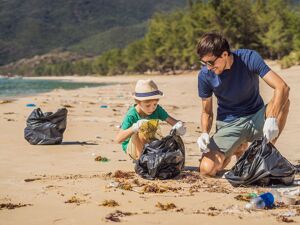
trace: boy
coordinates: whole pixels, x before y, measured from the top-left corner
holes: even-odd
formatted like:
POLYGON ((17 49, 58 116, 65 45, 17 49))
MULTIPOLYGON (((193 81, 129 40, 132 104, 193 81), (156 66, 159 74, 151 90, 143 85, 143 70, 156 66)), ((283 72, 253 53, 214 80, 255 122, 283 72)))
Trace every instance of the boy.
POLYGON ((168 115, 168 114, 158 103, 163 94, 158 88, 154 81, 150 80, 138 80, 136 84, 135 90, 134 97, 136 104, 130 107, 124 118, 119 132, 116 137, 116 141, 120 144, 122 143, 123 151, 127 153, 132 159, 137 160, 139 159, 143 150, 145 144, 148 142, 143 135, 139 132, 141 127, 143 123, 148 121, 148 119, 158 119, 166 122, 172 125, 178 135, 184 135, 186 131, 183 122, 177 120, 168 115))

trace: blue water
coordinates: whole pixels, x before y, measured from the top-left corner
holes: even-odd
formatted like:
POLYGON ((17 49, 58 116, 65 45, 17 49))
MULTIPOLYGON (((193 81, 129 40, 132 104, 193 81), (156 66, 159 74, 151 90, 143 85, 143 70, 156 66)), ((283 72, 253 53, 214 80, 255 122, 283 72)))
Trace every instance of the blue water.
POLYGON ((13 78, 0 78, 0 97, 22 96, 45 92, 48 92, 54 89, 76 89, 86 87, 95 87, 107 85, 111 85, 113 83, 83 83, 67 81, 53 80, 35 80, 31 79, 13 78))

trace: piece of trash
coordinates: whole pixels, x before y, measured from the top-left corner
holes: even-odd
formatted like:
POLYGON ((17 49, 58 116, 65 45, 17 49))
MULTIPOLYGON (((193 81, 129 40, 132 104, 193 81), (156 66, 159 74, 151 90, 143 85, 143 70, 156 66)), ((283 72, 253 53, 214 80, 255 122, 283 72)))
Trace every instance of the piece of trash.
POLYGON ((74 106, 67 104, 65 104, 61 106, 64 106, 62 107, 69 108, 74 108, 74 106))
POLYGON ((117 202, 114 200, 106 200, 101 203, 103 204, 100 204, 100 206, 113 207, 119 206, 118 202, 117 202))
POLYGON ((123 212, 119 210, 117 210, 114 212, 109 214, 104 218, 107 220, 109 220, 115 222, 121 222, 120 218, 118 217, 130 216, 134 214, 130 212, 123 212))
POLYGON ((75 196, 72 196, 71 198, 64 202, 65 203, 77 203, 75 204, 80 205, 82 203, 87 202, 84 200, 80 199, 75 196))
POLYGON ((0 104, 4 104, 14 102, 11 100, 0 100, 0 104))
POLYGON ((245 205, 245 208, 248 210, 255 209, 259 209, 272 208, 274 205, 274 197, 272 193, 268 192, 266 193, 264 193, 256 197, 251 199, 250 202, 245 205))
POLYGON ((100 156, 98 156, 93 160, 103 162, 107 162, 110 160, 108 158, 100 156))
POLYGON ((253 198, 257 197, 257 194, 253 193, 249 193, 251 194, 241 194, 234 197, 236 200, 242 201, 246 201, 248 202, 253 198))
POLYGON ((113 175, 114 178, 118 178, 131 179, 135 177, 135 173, 133 172, 127 172, 119 170, 117 170, 113 175))
POLYGON ((155 139, 160 139, 155 137, 156 134, 157 136, 157 132, 159 128, 159 120, 155 119, 152 119, 144 122, 143 122, 139 129, 139 135, 140 135, 147 141, 149 141, 155 139))
POLYGON ((292 217, 297 215, 297 213, 293 211, 288 211, 283 213, 279 216, 289 217, 292 217))
POLYGON ((105 187, 110 188, 117 188, 118 187, 120 183, 118 182, 112 182, 110 183, 105 187))
POLYGON ((37 106, 33 103, 30 103, 26 104, 26 107, 35 107, 37 106))
POLYGON ((282 202, 286 205, 296 205, 297 200, 295 196, 289 195, 282 195, 281 198, 281 202, 282 202))
POLYGON ((31 206, 33 205, 31 204, 25 204, 17 203, 19 204, 7 203, 0 203, 0 210, 4 208, 9 209, 13 209, 22 207, 31 206))
POLYGON ((284 216, 280 216, 276 217, 277 221, 282 222, 289 223, 296 222, 294 220, 284 216))
POLYGON ((37 180, 41 180, 41 178, 28 178, 23 180, 26 182, 32 182, 37 180))
POLYGON ((296 185, 300 185, 300 180, 294 180, 293 184, 296 185))
POLYGON ((108 105, 100 105, 100 108, 108 108, 108 105))
POLYGON ((161 204, 163 203, 158 202, 156 205, 156 207, 160 208, 160 209, 165 211, 170 210, 176 208, 177 208, 175 204, 173 203, 161 204))

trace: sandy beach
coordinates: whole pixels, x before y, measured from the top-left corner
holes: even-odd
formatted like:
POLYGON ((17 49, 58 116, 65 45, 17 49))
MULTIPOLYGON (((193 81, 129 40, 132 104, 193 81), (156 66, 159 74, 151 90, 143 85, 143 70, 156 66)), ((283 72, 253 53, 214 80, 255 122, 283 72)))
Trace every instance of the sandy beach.
MULTIPOLYGON (((13 98, 12 102, 0 104, 0 123, 1 127, 0 140, 0 216, 0 225, 48 225, 52 224, 59 225, 81 224, 90 225, 119 223, 132 225, 143 224, 232 224, 281 224, 289 221, 300 225, 300 206, 284 206, 269 210, 253 211, 249 212, 243 208, 247 202, 236 196, 243 194, 265 192, 271 189, 261 187, 233 188, 225 179, 201 177, 198 172, 200 153, 195 142, 201 133, 200 120, 200 101, 197 91, 197 71, 178 75, 156 76, 75 77, 67 77, 61 78, 77 81, 114 83, 106 86, 93 88, 83 88, 75 90, 55 90, 51 92, 30 96, 13 98), (186 122, 188 131, 183 138, 186 149, 186 169, 177 179, 164 181, 147 181, 134 174, 134 164, 123 152, 120 145, 114 142, 114 138, 122 119, 128 108, 133 102, 131 95, 137 80, 151 77, 165 94, 160 103, 171 116, 186 122), (49 111, 53 112, 62 107, 68 107, 68 122, 64 137, 63 144, 48 146, 32 146, 24 138, 24 129, 26 125, 26 119, 33 109, 25 105, 33 102, 45 112, 49 111), (107 162, 95 161, 96 156, 107 157, 107 162), (293 212, 292 217, 287 217, 288 212, 293 212)), ((275 63, 270 63, 271 67, 282 76, 291 88, 290 96, 291 106, 287 124, 276 145, 279 151, 291 162, 296 165, 300 164, 300 155, 298 139, 300 132, 300 121, 297 117, 300 113, 300 65, 282 71, 275 63)), ((261 83, 261 92, 266 104, 272 95, 272 89, 261 83)), ((166 135, 171 127, 162 123, 163 131, 166 135)), ((235 163, 231 162, 227 170, 235 163)))

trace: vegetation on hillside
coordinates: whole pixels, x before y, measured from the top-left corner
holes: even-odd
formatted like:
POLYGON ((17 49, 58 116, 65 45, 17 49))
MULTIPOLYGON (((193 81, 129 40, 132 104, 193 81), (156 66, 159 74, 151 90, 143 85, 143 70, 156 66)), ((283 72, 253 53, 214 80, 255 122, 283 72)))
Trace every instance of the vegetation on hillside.
POLYGON ((154 12, 160 11, 164 12, 173 10, 175 8, 185 6, 186 0, 84 0, 2 0, 0 4, 0 66, 22 58, 26 58, 47 53, 55 49, 77 51, 83 54, 99 54, 112 48, 122 48, 133 41, 142 38, 146 32, 146 23, 152 16, 154 12), (122 39, 114 37, 123 37, 122 39))

